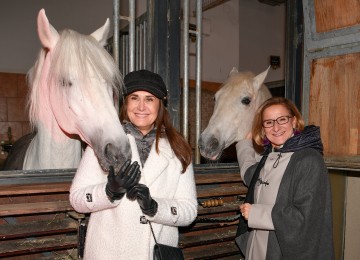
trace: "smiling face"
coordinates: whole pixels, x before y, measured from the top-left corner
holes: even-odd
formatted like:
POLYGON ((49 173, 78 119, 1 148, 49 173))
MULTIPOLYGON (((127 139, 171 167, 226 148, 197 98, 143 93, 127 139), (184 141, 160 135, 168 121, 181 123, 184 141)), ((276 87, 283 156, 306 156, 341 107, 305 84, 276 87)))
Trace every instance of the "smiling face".
POLYGON ((131 123, 140 131, 145 135, 154 127, 154 123, 157 117, 160 106, 160 100, 156 97, 148 92, 144 91, 137 91, 130 94, 127 98, 127 115, 131 123))
POLYGON ((279 147, 285 143, 293 134, 293 129, 296 128, 296 117, 291 115, 285 106, 281 105, 272 105, 264 110, 262 117, 263 122, 267 120, 278 120, 274 121, 274 125, 270 127, 263 127, 263 129, 267 138, 271 143, 275 147, 279 147), (282 123, 279 117, 283 117, 289 116, 289 121, 283 124, 279 124, 278 122, 282 123))

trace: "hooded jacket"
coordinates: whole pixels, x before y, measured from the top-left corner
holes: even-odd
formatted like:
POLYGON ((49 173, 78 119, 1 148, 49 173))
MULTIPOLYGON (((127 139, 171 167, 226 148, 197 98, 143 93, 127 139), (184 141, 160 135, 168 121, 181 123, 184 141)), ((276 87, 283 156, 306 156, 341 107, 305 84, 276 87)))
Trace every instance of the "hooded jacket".
MULTIPOLYGON (((323 147, 320 137, 320 129, 315 126, 307 126, 302 132, 288 139, 282 148, 273 150, 267 147, 268 158, 260 174, 259 180, 255 188, 255 202, 252 206, 249 214, 248 225, 253 229, 237 238, 237 243, 247 260, 278 259, 287 259, 291 260, 302 259, 334 259, 334 254, 332 236, 332 210, 330 186, 327 169, 322 156, 323 147)), ((256 167, 255 153, 250 140, 242 140, 236 146, 241 175, 245 183, 249 184, 256 167)))

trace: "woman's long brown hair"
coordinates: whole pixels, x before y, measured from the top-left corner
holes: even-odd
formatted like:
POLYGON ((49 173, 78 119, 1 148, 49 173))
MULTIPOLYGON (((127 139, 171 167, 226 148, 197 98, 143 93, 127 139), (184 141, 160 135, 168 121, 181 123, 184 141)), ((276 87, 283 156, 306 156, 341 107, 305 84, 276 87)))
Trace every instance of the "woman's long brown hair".
MULTIPOLYGON (((165 131, 165 135, 169 142, 172 149, 177 157, 180 161, 182 165, 182 173, 184 173, 189 165, 192 161, 192 150, 189 144, 184 138, 176 129, 172 124, 171 119, 170 121, 170 116, 164 105, 162 101, 160 101, 160 105, 157 118, 155 122, 156 126, 156 152, 159 153, 159 149, 158 145, 160 137, 164 137, 163 128, 165 131)), ((128 96, 127 96, 123 105, 121 109, 120 116, 120 121, 122 122, 125 120, 130 121, 127 114, 127 110, 128 96)))

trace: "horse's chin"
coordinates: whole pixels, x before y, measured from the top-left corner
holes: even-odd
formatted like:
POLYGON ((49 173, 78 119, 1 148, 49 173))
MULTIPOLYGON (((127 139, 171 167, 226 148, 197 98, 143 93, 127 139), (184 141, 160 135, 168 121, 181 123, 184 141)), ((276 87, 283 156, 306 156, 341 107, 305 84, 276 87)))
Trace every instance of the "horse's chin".
POLYGON ((114 160, 114 158, 110 160, 110 159, 104 156, 100 155, 96 155, 98 160, 99 164, 103 171, 108 172, 111 165, 113 167, 115 172, 119 172, 119 171, 123 165, 127 160, 131 159, 131 153, 129 149, 128 151, 130 152, 126 154, 119 154, 114 160))
POLYGON ((99 164, 103 171, 108 172, 111 165, 113 167, 115 172, 119 172, 122 166, 125 162, 126 160, 125 158, 121 159, 120 160, 115 162, 111 162, 111 163, 106 160, 100 160, 98 157, 99 164))
POLYGON ((214 161, 218 161, 220 158, 222 154, 223 150, 222 149, 218 151, 200 151, 200 154, 207 160, 214 161))

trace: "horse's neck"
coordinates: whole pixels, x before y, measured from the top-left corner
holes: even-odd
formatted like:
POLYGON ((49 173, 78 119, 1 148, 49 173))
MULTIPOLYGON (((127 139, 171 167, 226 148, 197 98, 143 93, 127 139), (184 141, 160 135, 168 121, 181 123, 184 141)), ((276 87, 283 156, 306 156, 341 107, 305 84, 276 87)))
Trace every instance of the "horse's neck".
POLYGON ((49 122, 45 125, 38 125, 37 133, 30 144, 26 153, 24 163, 23 169, 50 169, 73 168, 77 167, 81 158, 81 141, 67 137, 59 128, 55 122, 53 122, 53 126, 49 129, 49 122))
POLYGON ((42 98, 37 101, 38 110, 37 127, 37 133, 31 142, 27 150, 24 161, 23 169, 46 169, 75 168, 77 167, 81 157, 81 141, 69 138, 60 128, 56 121, 48 98, 49 94, 49 88, 46 77, 43 75, 48 75, 49 64, 49 60, 46 60, 43 69, 42 78, 37 87, 39 88, 39 94, 42 98))

